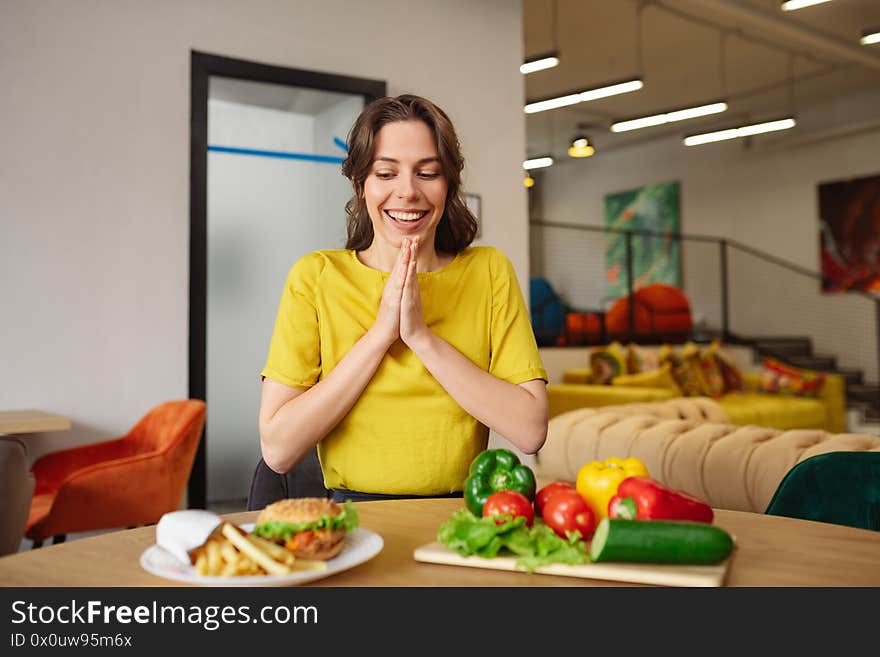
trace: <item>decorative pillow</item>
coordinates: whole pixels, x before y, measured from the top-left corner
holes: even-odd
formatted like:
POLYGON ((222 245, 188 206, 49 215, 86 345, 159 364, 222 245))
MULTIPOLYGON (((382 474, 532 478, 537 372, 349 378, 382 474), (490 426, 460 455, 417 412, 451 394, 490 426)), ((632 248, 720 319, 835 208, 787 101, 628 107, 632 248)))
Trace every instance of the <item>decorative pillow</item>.
POLYGON ((771 358, 765 358, 763 362, 764 367, 759 386, 760 391, 765 392, 786 395, 819 397, 826 376, 822 373, 791 366, 771 358))
POLYGON ((611 383, 615 386, 634 387, 645 387, 664 388, 673 390, 676 394, 681 395, 681 390, 677 384, 671 372, 671 367, 668 363, 659 368, 634 374, 624 375, 618 376, 612 379, 611 383))
POLYGON ((672 367, 672 373, 676 381, 684 396, 703 396, 702 374, 699 355, 693 355, 687 358, 681 358, 679 364, 672 367))
POLYGON ((661 366, 666 363, 669 363, 673 371, 678 366, 681 364, 681 359, 672 346, 668 344, 664 344, 658 349, 657 356, 658 366, 661 366))
POLYGON ((725 386, 718 357, 708 349, 702 349, 698 356, 700 375, 700 386, 702 395, 717 398, 721 397, 725 391, 725 386))
POLYGON ((635 343, 629 343, 627 346, 627 370, 628 374, 635 374, 657 370, 660 366, 658 356, 652 350, 641 347, 635 343))
POLYGON ((613 378, 627 373, 627 354, 625 349, 620 343, 616 341, 604 347, 594 349, 590 355, 590 365, 593 384, 610 384, 613 378))
POLYGON ((741 373, 729 355, 722 350, 720 341, 714 340, 707 349, 707 352, 715 356, 720 369, 724 384, 724 392, 731 392, 742 391, 744 388, 744 381, 741 373))

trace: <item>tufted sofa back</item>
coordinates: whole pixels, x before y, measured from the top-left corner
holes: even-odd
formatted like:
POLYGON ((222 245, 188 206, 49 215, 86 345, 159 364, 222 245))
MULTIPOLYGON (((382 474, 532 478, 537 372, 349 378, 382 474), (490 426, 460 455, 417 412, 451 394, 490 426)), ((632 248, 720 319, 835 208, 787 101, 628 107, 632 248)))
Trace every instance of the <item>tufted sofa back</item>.
POLYGON ((829 433, 821 430, 780 430, 754 426, 731 425, 716 417, 714 405, 699 398, 680 398, 667 401, 580 409, 550 419, 547 441, 536 456, 535 471, 540 483, 556 480, 575 481, 579 468, 590 461, 633 456, 643 460, 652 477, 669 486, 695 495, 717 508, 763 513, 784 476, 795 464, 814 455, 837 451, 880 451, 880 436, 829 433))

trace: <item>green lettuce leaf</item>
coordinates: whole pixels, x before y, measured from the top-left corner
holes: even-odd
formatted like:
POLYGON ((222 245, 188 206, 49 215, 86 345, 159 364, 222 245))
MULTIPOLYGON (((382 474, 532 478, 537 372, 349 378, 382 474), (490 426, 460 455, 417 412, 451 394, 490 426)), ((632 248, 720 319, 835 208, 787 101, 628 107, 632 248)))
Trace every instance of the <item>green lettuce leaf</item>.
POLYGON ((264 538, 289 540, 296 533, 307 530, 321 530, 326 529, 333 530, 342 529, 346 531, 350 531, 359 525, 359 517, 356 507, 350 502, 345 502, 341 513, 335 516, 323 515, 316 521, 312 522, 294 523, 279 521, 273 521, 260 524, 254 528, 253 533, 264 538))
POLYGON ((552 563, 581 564, 590 562, 585 543, 575 534, 566 539, 559 538, 548 526, 538 519, 531 528, 526 526, 524 517, 497 516, 482 518, 476 516, 467 509, 458 509, 442 524, 438 532, 438 540, 446 546, 464 556, 475 556, 490 558, 505 554, 517 555, 517 564, 529 572, 540 566, 552 563))

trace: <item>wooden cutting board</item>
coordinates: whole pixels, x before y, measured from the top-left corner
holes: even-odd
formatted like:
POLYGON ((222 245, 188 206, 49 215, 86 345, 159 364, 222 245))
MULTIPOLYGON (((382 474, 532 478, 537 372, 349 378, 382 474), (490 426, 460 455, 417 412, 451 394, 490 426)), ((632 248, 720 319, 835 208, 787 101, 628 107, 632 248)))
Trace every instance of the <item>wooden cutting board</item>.
MULTIPOLYGON (((723 586, 730 560, 729 558, 719 564, 711 565, 671 565, 632 563, 595 563, 579 565, 554 564, 538 567, 536 573, 666 586, 695 587, 716 587, 723 586)), ((526 571, 516 566, 516 557, 505 557, 485 558, 474 556, 463 556, 439 543, 435 542, 418 548, 414 552, 414 559, 422 562, 522 572, 526 575, 526 571)))

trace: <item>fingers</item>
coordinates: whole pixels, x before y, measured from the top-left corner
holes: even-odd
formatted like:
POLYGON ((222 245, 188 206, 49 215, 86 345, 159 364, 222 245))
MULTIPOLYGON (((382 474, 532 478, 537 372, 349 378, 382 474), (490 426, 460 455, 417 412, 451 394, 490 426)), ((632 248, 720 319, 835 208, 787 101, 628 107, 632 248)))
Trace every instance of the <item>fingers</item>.
POLYGON ((404 284, 404 295, 417 291, 417 257, 419 238, 417 237, 411 239, 406 247, 409 253, 407 269, 404 284))
POLYGON ((412 241, 405 237, 402 241, 399 251, 394 273, 398 284, 401 288, 405 285, 410 263, 412 250, 411 252, 410 243, 412 241))

